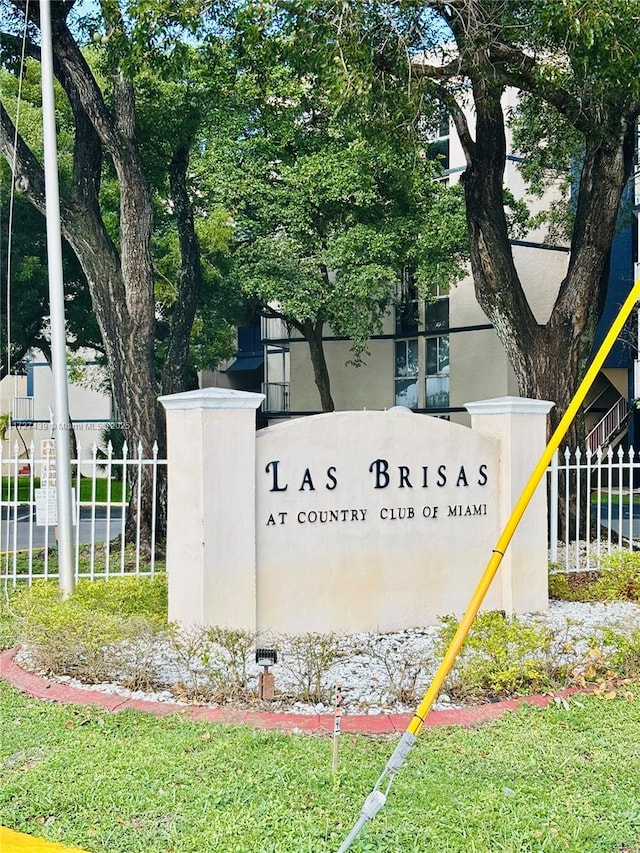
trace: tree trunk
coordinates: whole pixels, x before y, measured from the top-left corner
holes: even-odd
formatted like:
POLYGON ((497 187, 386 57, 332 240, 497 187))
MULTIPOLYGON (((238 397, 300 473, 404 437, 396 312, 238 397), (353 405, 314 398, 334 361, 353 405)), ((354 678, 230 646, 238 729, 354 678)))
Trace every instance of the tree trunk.
MULTIPOLYGON (((480 305, 492 323, 515 371, 520 395, 555 402, 549 421, 549 433, 554 430, 567 408, 588 368, 597 324, 602 310, 608 281, 610 245, 621 197, 633 163, 633 125, 627 125, 619 135, 603 134, 597 142, 587 142, 572 238, 570 267, 561 285, 547 325, 537 323, 528 303, 513 261, 503 203, 503 177, 506 154, 504 118, 500 101, 501 87, 481 79, 474 82, 474 99, 477 114, 475 142, 463 139, 469 165, 463 177, 470 242, 471 262, 476 296, 480 305)), ((574 447, 585 439, 582 423, 579 418, 572 426, 568 440, 574 447)))
MULTIPOLYGON (((72 198, 64 208, 63 230, 85 271, 109 366, 114 395, 127 439, 133 454, 139 441, 145 457, 150 457, 155 440, 164 448, 164 422, 158 402, 154 373, 155 312, 153 275, 150 248, 152 220, 151 198, 135 136, 135 101, 132 83, 116 70, 113 79, 113 113, 108 112, 101 92, 60 11, 53 23, 54 49, 56 60, 56 73, 69 98, 76 126, 72 198), (103 148, 110 156, 118 178, 120 193, 119 252, 106 232, 99 205, 99 191, 103 148)), ((146 485, 142 503, 141 538, 148 542, 151 523, 146 511, 152 500, 146 485)), ((131 524, 136 524, 132 507, 129 514, 131 524)), ((161 530, 164 526, 163 512, 160 518, 161 530)))
POLYGON ((195 231, 193 209, 187 190, 187 172, 189 161, 189 149, 184 146, 174 153, 170 166, 170 181, 171 195, 177 222, 180 245, 181 268, 179 273, 178 294, 172 310, 169 343, 162 371, 162 390, 165 395, 185 391, 189 366, 189 339, 196 312, 202 279, 199 244, 195 231))
POLYGON ((299 325, 300 330, 309 344, 310 355, 314 373, 315 382, 319 392, 322 410, 324 412, 331 412, 335 410, 335 406, 330 389, 330 378, 325 356, 323 344, 323 321, 307 321, 299 325))
MULTIPOLYGON (((54 4, 51 11, 55 74, 69 100, 75 123, 73 175, 68 194, 60 200, 63 233, 73 248, 85 272, 103 342, 119 416, 132 456, 141 442, 145 459, 150 457, 156 440, 163 455, 165 451, 164 415, 157 402, 158 389, 154 372, 155 318, 154 285, 150 246, 152 218, 151 196, 136 139, 136 110, 133 83, 118 66, 117 50, 108 54, 113 63, 109 106, 65 20, 71 4, 54 4), (102 218, 100 203, 100 183, 103 155, 109 155, 118 180, 120 199, 118 247, 113 244, 102 218)), ((171 341, 164 378, 167 392, 183 390, 188 337, 194 313, 200 276, 198 248, 186 186, 187 151, 180 150, 172 163, 171 184, 179 222, 180 245, 183 256, 180 295, 174 312, 171 341)), ((45 211, 44 179, 41 164, 16 132, 8 115, 0 103, 0 149, 9 163, 15 162, 21 190, 38 209, 45 211)), ((118 4, 101 5, 107 29, 117 34, 122 58, 127 55, 127 28, 118 4)), ((150 535, 151 486, 146 474, 144 479, 142 533, 143 540, 150 535)), ((40 58, 38 45, 29 41, 27 51, 36 61, 40 58)), ((159 528, 163 532, 165 507, 162 502, 158 518, 159 528)), ((38 25, 38 5, 28 8, 34 23, 38 25)), ((133 507, 129 517, 135 525, 133 507)), ((160 495, 166 493, 161 482, 160 495)))

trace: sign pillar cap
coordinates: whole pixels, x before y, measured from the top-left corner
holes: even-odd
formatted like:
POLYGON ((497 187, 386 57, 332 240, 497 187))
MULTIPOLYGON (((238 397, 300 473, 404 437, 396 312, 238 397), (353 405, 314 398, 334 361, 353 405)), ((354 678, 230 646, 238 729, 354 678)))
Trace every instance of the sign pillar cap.
POLYGON ((547 414, 556 404, 550 401, 525 398, 514 396, 507 396, 466 403, 464 406, 471 415, 534 414, 547 414))
POLYGON ((216 410, 227 409, 258 409, 264 400, 266 395, 214 387, 210 387, 181 393, 158 397, 159 401, 167 411, 194 410, 212 409, 216 410))

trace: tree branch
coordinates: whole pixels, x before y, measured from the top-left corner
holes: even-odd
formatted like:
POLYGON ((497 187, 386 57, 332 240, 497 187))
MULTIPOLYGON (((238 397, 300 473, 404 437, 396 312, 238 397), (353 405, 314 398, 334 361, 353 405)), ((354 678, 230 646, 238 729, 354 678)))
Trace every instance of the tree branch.
MULTIPOLYGON (((453 119, 465 156, 468 166, 470 164, 474 154, 474 143, 465 113, 452 91, 445 86, 447 82, 469 76, 465 70, 461 56, 458 55, 448 62, 438 65, 419 60, 412 60, 411 66, 417 77, 425 78, 431 81, 434 92, 446 108, 453 119)), ((442 55, 444 60, 446 55, 443 49, 442 55)))
POLYGON ((117 132, 113 119, 106 106, 100 89, 87 63, 64 20, 57 19, 53 28, 56 55, 64 71, 58 78, 73 106, 75 104, 74 113, 81 109, 85 114, 116 164, 121 161, 123 146, 127 147, 128 142, 117 132))
MULTIPOLYGON (((18 38, 15 34, 4 31, 0 33, 0 43, 2 47, 2 51, 3 55, 9 55, 14 58, 19 58, 22 53, 23 45, 22 38, 18 38)), ((41 60, 41 54, 40 47, 29 40, 25 40, 24 51, 26 56, 40 62, 41 60)))
POLYGON ((0 105, 0 151, 12 168, 15 161, 15 171, 14 180, 19 191, 26 196, 33 205, 44 214, 45 210, 45 185, 43 168, 19 134, 16 136, 15 126, 1 102, 0 105))
POLYGON ((277 319, 283 322, 288 326, 292 326, 302 335, 304 335, 304 328, 303 324, 294 318, 284 314, 266 303, 260 303, 259 313, 267 319, 277 319))
POLYGON ((412 59, 412 71, 419 77, 425 77, 432 80, 450 80, 463 76, 464 74, 462 59, 458 56, 445 64, 437 65, 420 60, 412 59))
MULTIPOLYGON (((75 197, 90 198, 92 204, 97 204, 100 182, 101 158, 100 141, 82 108, 78 92, 64 66, 59 60, 56 53, 53 57, 54 74, 67 96, 73 112, 76 128, 73 163, 74 171, 74 193, 75 197)), ((22 40, 12 34, 1 33, 3 46, 10 45, 15 56, 19 56, 22 49, 22 40)), ((41 62, 41 48, 36 44, 28 40, 25 44, 25 54, 36 62, 41 62)))
POLYGON ((490 48, 490 59, 501 72, 501 79, 505 84, 530 93, 542 98, 556 108, 558 112, 570 119, 575 128, 585 133, 592 126, 591 103, 586 97, 579 100, 556 82, 552 83, 544 79, 540 63, 533 57, 514 47, 494 41, 490 48))

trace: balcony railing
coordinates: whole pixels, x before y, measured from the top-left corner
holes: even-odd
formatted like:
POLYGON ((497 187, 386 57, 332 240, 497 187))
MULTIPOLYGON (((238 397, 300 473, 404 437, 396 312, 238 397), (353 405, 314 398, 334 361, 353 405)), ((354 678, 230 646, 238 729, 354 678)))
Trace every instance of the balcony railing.
POLYGON ((12 414, 12 421, 17 422, 33 421, 34 417, 34 398, 30 396, 13 397, 12 414))
POLYGON ((265 400, 262 407, 263 411, 276 412, 289 412, 289 397, 290 383, 286 382, 268 382, 262 384, 262 392, 265 396, 265 400))
POLYGON ((261 317, 261 333, 262 339, 266 341, 271 340, 280 340, 289 338, 290 334, 285 323, 280 318, 271 318, 261 317))
POLYGON ((598 447, 606 447, 610 439, 615 436, 628 419, 629 415, 629 406, 627 400, 621 397, 616 402, 586 437, 586 442, 587 446, 592 453, 595 453, 598 447))

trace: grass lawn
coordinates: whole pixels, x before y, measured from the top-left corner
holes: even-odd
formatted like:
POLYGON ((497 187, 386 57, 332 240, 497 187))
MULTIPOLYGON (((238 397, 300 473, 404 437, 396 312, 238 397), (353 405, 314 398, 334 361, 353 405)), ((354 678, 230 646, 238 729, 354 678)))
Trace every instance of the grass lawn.
MULTIPOLYGON (((363 802, 393 748, 393 741, 342 735, 339 776, 331 777, 331 739, 188 722, 179 716, 160 719, 129 711, 114 715, 91 708, 55 705, 25 697, 0 683, 2 732, 0 738, 0 815, 5 826, 102 853, 335 853, 357 817, 363 802)), ((474 730, 425 729, 393 786, 387 805, 352 846, 353 853, 454 853, 505 853, 550 851, 639 853, 640 844, 640 687, 624 698, 579 697, 544 710, 529 707, 474 730)))
MULTIPOLYGON (((19 504, 28 503, 30 498, 30 486, 31 478, 27 476, 18 476, 18 494, 17 499, 19 504)), ((80 478, 80 501, 89 503, 93 498, 93 478, 80 478)), ((13 478, 2 477, 2 501, 15 502, 13 478)), ((96 478, 96 492, 95 501, 100 502, 107 502, 108 480, 104 478, 96 478)), ((121 502, 123 482, 119 480, 111 479, 111 502, 121 502)), ((34 489, 40 488, 40 478, 36 477, 34 481, 34 489)), ((77 486, 77 479, 72 479, 74 494, 77 486)))
MULTIPOLYGON (((79 575, 87 577, 92 571, 98 576, 106 572, 106 556, 104 547, 99 542, 95 547, 92 555, 91 546, 86 544, 80 545, 77 555, 79 575)), ((16 573, 18 577, 28 575, 31 561, 31 572, 34 579, 44 576, 44 548, 33 552, 27 550, 16 552, 16 573)), ((113 576, 117 576, 121 569, 125 572, 134 572, 136 565, 136 556, 135 545, 126 544, 124 554, 119 543, 111 548, 109 560, 109 570, 113 576)), ((55 575, 58 571, 58 547, 50 547, 48 554, 48 572, 55 575)), ((0 550, 0 559, 5 560, 5 566, 12 565, 12 552, 4 552, 0 550)), ((10 629, 0 613, 0 645, 5 632, 10 629)), ((112 535, 119 535, 122 522, 113 520, 111 529, 112 535)), ((164 559, 157 558, 154 565, 157 571, 164 571, 165 567, 164 559)), ((148 570, 148 562, 143 560, 142 567, 143 571, 148 570)))
MULTIPOLYGON (((600 495, 600 501, 598 499, 598 492, 595 490, 591 492, 590 501, 592 505, 596 505, 600 502, 604 506, 610 501, 612 505, 618 506, 620 499, 620 495, 617 489, 612 489, 611 493, 603 489, 600 495)), ((622 502, 623 506, 629 506, 631 495, 627 492, 622 494, 622 502)), ((635 489, 633 495, 633 505, 636 506, 640 504, 640 495, 637 489, 635 489)))

